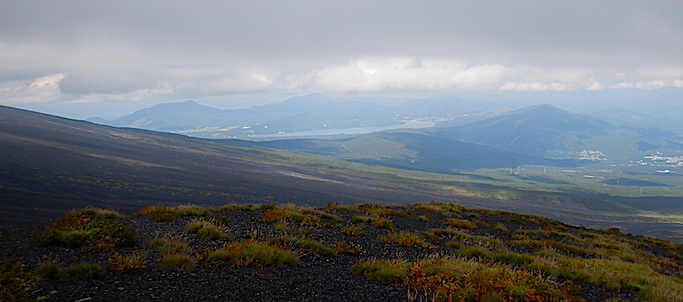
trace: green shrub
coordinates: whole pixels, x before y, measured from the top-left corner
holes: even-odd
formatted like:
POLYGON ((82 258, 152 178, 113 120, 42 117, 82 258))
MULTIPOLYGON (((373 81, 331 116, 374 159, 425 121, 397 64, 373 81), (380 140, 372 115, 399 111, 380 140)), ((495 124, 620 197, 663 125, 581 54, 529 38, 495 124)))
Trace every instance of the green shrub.
POLYGON ((367 216, 356 216, 352 218, 353 222, 358 222, 363 223, 368 222, 372 222, 375 218, 367 216))
POLYGON ((489 259, 493 257, 493 254, 487 249, 481 247, 469 246, 462 246, 458 249, 457 253, 458 255, 471 258, 474 257, 489 258, 489 259))
POLYGON ((90 207, 83 209, 78 213, 85 215, 95 216, 95 217, 103 219, 108 218, 124 218, 124 215, 123 215, 116 211, 109 209, 95 208, 90 207))
POLYGON ((128 256, 125 257, 120 255, 116 252, 113 256, 108 259, 108 262, 111 266, 111 270, 117 272, 128 273, 133 272, 143 267, 145 263, 143 255, 138 254, 138 255, 132 257, 128 256))
POLYGON ((222 211, 252 211, 257 210, 260 208, 258 206, 251 204, 247 205, 235 204, 228 204, 223 206, 219 209, 222 211))
MULTIPOLYGON (((285 265, 296 265, 299 261, 299 257, 293 252, 277 247, 271 246, 265 243, 256 241, 246 240, 247 241, 235 242, 227 244, 220 250, 226 251, 229 257, 223 259, 229 259, 235 264, 241 266, 247 266, 253 263, 264 265, 276 265, 280 266, 285 265)), ((215 259, 221 254, 216 252, 210 253, 209 258, 211 259, 213 254, 215 259)))
POLYGON ((359 205, 358 205, 354 203, 346 205, 342 205, 338 203, 330 203, 323 207, 327 210, 347 211, 354 212, 360 212, 359 205))
POLYGON ((316 229, 312 227, 303 227, 305 228, 300 228, 295 231, 294 234, 294 235, 303 236, 307 237, 313 235, 316 231, 316 229))
POLYGON ((175 254, 185 254, 189 252, 189 248, 187 244, 184 242, 179 241, 174 239, 170 240, 166 240, 168 241, 161 247, 160 252, 162 255, 175 254))
POLYGON ((447 225, 458 228, 465 229, 474 229, 477 227, 476 226, 473 222, 466 220, 452 218, 448 218, 441 221, 439 223, 443 225, 447 225))
POLYGON ((147 244, 150 247, 159 247, 164 245, 167 241, 167 239, 159 237, 155 237, 155 238, 149 240, 147 244))
POLYGON ((352 266, 351 271, 356 274, 364 276, 367 280, 378 281, 399 281, 404 279, 406 275, 406 270, 409 266, 408 262, 404 260, 383 260, 369 259, 371 260, 361 261, 352 266))
POLYGON ((348 235, 357 236, 359 236, 363 234, 364 233, 363 226, 361 225, 349 225, 342 227, 342 232, 348 235))
POLYGON ((393 230, 393 223, 391 220, 383 219, 374 219, 372 222, 373 227, 376 229, 382 229, 393 230))
POLYGON ((186 229, 187 232, 191 234, 197 234, 201 238, 209 240, 214 240, 229 239, 230 235, 227 234, 218 228, 224 228, 221 224, 211 219, 199 219, 191 222, 186 229))
POLYGON ((426 222, 430 220, 426 217, 427 216, 422 215, 417 217, 419 218, 418 219, 421 221, 426 222))
POLYGON ((336 241, 335 244, 335 250, 337 254, 346 255, 358 256, 362 255, 366 253, 364 249, 359 245, 355 244, 351 242, 341 241, 336 241))
POLYGON ((309 250, 317 254, 325 256, 336 256, 336 251, 333 249, 323 245, 323 244, 316 241, 294 238, 287 236, 280 236, 272 239, 267 243, 271 245, 284 246, 291 246, 295 248, 304 249, 309 250))
POLYGON ((217 249, 219 250, 209 251, 207 259, 213 261, 219 261, 227 259, 232 255, 229 250, 221 249, 217 249))
POLYGON ((138 240, 137 234, 133 229, 126 225, 110 220, 93 220, 78 212, 72 211, 65 216, 57 219, 49 228, 43 231, 37 231, 33 232, 32 236, 40 245, 61 245, 69 247, 80 247, 87 251, 96 252, 106 252, 110 250, 114 247, 123 247, 134 246, 138 240))
POLYGON ((171 269, 187 271, 191 270, 194 266, 195 262, 191 257, 185 254, 165 254, 161 260, 161 266, 167 269, 171 269))
POLYGON ((447 214, 456 214, 466 210, 463 206, 457 204, 449 203, 437 202, 431 201, 430 203, 426 203, 416 204, 411 207, 417 210, 421 210, 427 212, 435 212, 447 214))
POLYGON ((420 238, 416 234, 408 232, 399 232, 377 237, 377 240, 381 242, 394 242, 400 245, 409 246, 416 246, 434 249, 436 246, 426 242, 420 238))
POLYGON ((54 263, 46 263, 38 266, 35 271, 35 275, 37 275, 47 279, 57 279, 61 278, 64 274, 64 270, 61 269, 58 264, 54 263))
POLYGON ((492 259, 508 264, 524 264, 533 262, 534 258, 532 256, 510 252, 501 252, 503 253, 498 253, 493 255, 492 259))
POLYGON ((77 278, 80 280, 89 280, 93 279, 100 278, 104 275, 104 269, 97 264, 92 263, 80 263, 82 264, 77 264, 69 267, 64 270, 64 273, 68 276, 77 278))
POLYGON ((277 230, 285 231, 290 229, 289 225, 285 223, 276 223, 278 224, 274 224, 273 227, 276 231, 277 230))
POLYGON ((508 228, 501 224, 496 224, 494 225, 494 229, 495 229, 502 232, 508 233, 511 231, 508 228))
POLYGON ((39 278, 30 273, 24 271, 24 265, 18 262, 12 265, 9 260, 6 258, 0 266, 0 301, 16 301, 21 299, 26 293, 28 291, 39 284, 39 278))

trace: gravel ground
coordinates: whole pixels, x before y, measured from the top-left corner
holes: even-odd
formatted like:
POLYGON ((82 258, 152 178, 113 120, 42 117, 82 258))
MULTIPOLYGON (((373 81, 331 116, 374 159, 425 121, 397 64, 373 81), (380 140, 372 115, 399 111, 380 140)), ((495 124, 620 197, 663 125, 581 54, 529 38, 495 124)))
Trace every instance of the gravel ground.
MULTIPOLYGON (((350 271, 351 266, 360 259, 401 257, 407 259, 423 258, 432 253, 447 254, 451 252, 441 246, 435 250, 416 247, 400 247, 393 243, 380 243, 375 238, 391 231, 364 226, 365 234, 357 237, 345 235, 342 231, 342 226, 349 224, 356 213, 342 211, 337 213, 343 220, 322 220, 331 224, 333 228, 318 228, 311 238, 333 248, 335 241, 344 240, 361 245, 367 252, 363 257, 342 255, 334 257, 321 256, 305 251, 298 251, 301 260, 296 266, 256 266, 242 267, 226 262, 217 265, 201 261, 190 272, 161 269, 158 248, 147 247, 145 243, 155 237, 168 237, 180 239, 188 244, 193 251, 202 248, 216 248, 231 240, 208 241, 186 233, 185 228, 194 217, 179 217, 175 222, 151 222, 145 217, 134 217, 119 219, 139 232, 140 242, 136 247, 118 249, 104 254, 83 253, 80 249, 38 246, 30 240, 31 229, 13 228, 2 229, 0 241, 0 257, 24 263, 27 271, 33 271, 39 264, 48 262, 59 263, 62 268, 82 262, 97 263, 105 269, 110 267, 106 260, 116 252, 126 256, 144 252, 147 256, 146 267, 132 273, 107 272, 101 279, 87 280, 69 278, 46 280, 26 297, 32 300, 53 290, 58 291, 47 301, 328 301, 407 301, 406 290, 401 284, 368 281, 350 271)), ((267 239, 293 232, 299 226, 294 223, 289 231, 274 230, 273 223, 262 222, 263 211, 225 211, 216 213, 230 217, 229 232, 233 240, 242 239, 251 234, 259 234, 261 239, 267 239)), ((602 301, 617 297, 623 301, 637 301, 634 291, 611 291, 588 284, 578 283, 583 288, 578 295, 590 301, 602 301)), ((414 217, 391 217, 397 231, 417 231, 443 227, 437 223, 446 216, 438 214, 429 214, 429 221, 422 221, 414 217)), ((518 226, 501 216, 485 216, 478 219, 485 219, 490 225, 501 223, 513 230, 520 227, 531 229, 539 226, 518 226)), ((471 233, 492 235, 504 240, 509 235, 489 227, 481 227, 471 233)))

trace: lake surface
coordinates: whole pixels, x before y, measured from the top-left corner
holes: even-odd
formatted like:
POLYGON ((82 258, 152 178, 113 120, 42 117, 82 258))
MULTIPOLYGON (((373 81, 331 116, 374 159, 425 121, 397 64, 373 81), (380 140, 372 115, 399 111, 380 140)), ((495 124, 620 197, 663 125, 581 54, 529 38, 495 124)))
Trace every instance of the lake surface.
POLYGON ((436 123, 424 121, 412 121, 401 124, 377 127, 357 127, 337 129, 325 129, 305 131, 281 133, 275 134, 253 135, 252 138, 283 138, 290 137, 313 136, 338 135, 357 135, 380 131, 399 129, 418 129, 431 127, 436 123))

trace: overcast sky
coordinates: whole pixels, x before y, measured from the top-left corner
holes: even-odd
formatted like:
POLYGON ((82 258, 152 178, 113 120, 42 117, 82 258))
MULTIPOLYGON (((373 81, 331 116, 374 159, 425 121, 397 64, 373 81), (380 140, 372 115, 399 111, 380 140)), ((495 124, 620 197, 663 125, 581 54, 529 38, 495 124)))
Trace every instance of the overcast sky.
POLYGON ((118 108, 122 111, 155 103, 193 100, 225 107, 247 107, 263 101, 280 101, 292 96, 317 93, 333 96, 418 96, 445 95, 463 93, 561 92, 603 95, 611 91, 632 91, 645 95, 665 89, 670 95, 683 94, 683 1, 507 1, 182 1, 22 1, 0 1, 0 104, 32 108, 91 108, 93 115, 101 115, 96 108, 118 108))

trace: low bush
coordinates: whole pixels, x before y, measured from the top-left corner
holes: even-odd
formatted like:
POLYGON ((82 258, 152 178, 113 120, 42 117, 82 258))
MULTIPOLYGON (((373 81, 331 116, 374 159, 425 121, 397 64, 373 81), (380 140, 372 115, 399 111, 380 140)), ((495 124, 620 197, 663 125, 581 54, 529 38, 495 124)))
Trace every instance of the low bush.
POLYGON ((362 211, 359 208, 360 206, 354 203, 346 205, 344 205, 337 203, 329 203, 323 208, 327 210, 346 211, 354 212, 358 212, 362 211))
POLYGON ((294 235, 308 237, 313 235, 316 231, 316 229, 312 227, 302 227, 304 228, 300 228, 295 231, 294 230, 294 235))
POLYGON ((393 223, 391 220, 383 219, 374 219, 372 222, 373 227, 376 229, 382 229, 393 230, 393 223))
POLYGON ((46 263, 39 265, 35 270, 34 274, 47 279, 57 279, 61 278, 64 274, 64 270, 60 268, 58 264, 54 263, 46 263))
POLYGON ((160 248, 160 252, 162 255, 175 254, 185 254, 189 252, 189 248, 187 244, 187 243, 174 239, 170 239, 172 240, 167 240, 165 244, 160 248))
POLYGON ((433 249, 437 248, 435 245, 428 243, 423 240, 417 235, 413 233, 405 232, 398 232, 400 233, 395 233, 377 237, 377 240, 381 242, 393 242, 399 245, 409 246, 415 246, 433 249))
POLYGON ((286 223, 276 223, 278 224, 274 224, 273 227, 276 231, 277 230, 285 231, 290 229, 289 225, 286 223))
POLYGON ((533 262, 534 258, 532 256, 511 252, 500 252, 502 253, 497 253, 493 255, 492 259, 501 262, 508 264, 524 264, 533 262))
POLYGON ((137 243, 138 239, 137 233, 127 225, 107 219, 103 220, 93 220, 84 216, 82 213, 72 211, 65 216, 57 219, 50 227, 43 231, 37 231, 33 232, 32 236, 40 245, 60 245, 70 247, 79 247, 90 252, 107 252, 114 247, 124 247, 133 246, 137 243))
POLYGON ((268 222, 277 221, 279 220, 291 222, 297 222, 303 225, 308 225, 318 227, 319 225, 319 217, 309 214, 305 214, 298 212, 290 210, 275 208, 277 209, 271 209, 265 210, 265 213, 261 221, 268 222))
POLYGON ((502 232, 508 233, 511 231, 508 228, 501 224, 498 224, 498 223, 494 225, 494 229, 495 229, 502 232))
POLYGON ((108 259, 108 263, 111 265, 111 270, 117 272, 128 273, 136 271, 144 267, 145 263, 144 258, 140 255, 136 255, 131 257, 129 256, 122 256, 118 254, 120 253, 116 253, 108 259))
POLYGON ((252 204, 245 205, 237 204, 228 204, 223 206, 219 209, 222 211, 250 211, 259 210, 259 206, 252 204))
POLYGON ((180 270, 187 271, 191 270, 194 266, 195 262, 191 257, 185 254, 175 254, 171 253, 173 254, 168 254, 164 255, 160 262, 162 267, 168 269, 180 270))
POLYGON ((372 259, 358 262, 352 266, 351 271, 356 274, 361 275, 368 280, 377 281, 392 281, 394 282, 402 280, 406 277, 406 269, 410 266, 407 261, 398 259, 396 260, 381 260, 372 259))
POLYGON ((357 222, 361 223, 372 222, 375 218, 367 216, 354 216, 352 220, 354 221, 352 222, 357 222))
POLYGON ((203 218, 194 220, 188 225, 186 229, 187 233, 193 234, 197 234, 200 238, 208 240, 213 240, 230 239, 230 235, 225 233, 225 226, 214 219, 205 219, 203 218))
POLYGON ((80 280, 88 280, 101 278, 104 274, 104 269, 97 264, 91 263, 81 263, 69 267, 64 270, 65 275, 76 278, 80 280))
POLYGON ((364 249, 359 245, 355 244, 351 242, 341 241, 336 241, 335 244, 335 250, 338 254, 345 255, 360 256, 366 253, 364 249))
POLYGON ((173 207, 169 207, 158 205, 156 206, 147 206, 140 211, 133 214, 133 216, 148 216, 148 219, 152 221, 163 222, 169 222, 174 221, 177 216, 207 216, 214 210, 212 209, 194 205, 182 205, 173 207))
POLYGON ((446 225, 462 229, 474 229, 477 227, 476 226, 473 222, 466 220, 452 218, 448 218, 439 222, 439 224, 446 225))
POLYGON ((166 238, 156 237, 152 239, 150 239, 147 243, 147 245, 150 247, 159 247, 164 245, 167 241, 167 239, 166 238))
POLYGON ((364 234, 363 226, 361 225, 349 225, 342 227, 342 232, 348 235, 357 236, 364 234))
POLYGON ((515 270, 505 266, 491 263, 441 257, 441 258, 418 261, 412 263, 404 280, 404 286, 408 288, 409 300, 414 300, 420 297, 428 298, 434 301, 553 301, 557 300, 572 301, 581 301, 569 292, 563 291, 550 280, 544 278, 535 273, 524 270, 515 270))
POLYGON ((299 262, 299 258, 294 252, 260 242, 249 240, 230 243, 218 250, 210 252, 208 258, 213 261, 230 260, 235 264, 239 266, 247 266, 253 263, 263 265, 295 265, 299 262))
POLYGON ((24 271, 24 265, 18 262, 12 264, 7 258, 0 266, 0 301, 18 301, 30 290, 39 284, 40 278, 30 273, 24 271))
POLYGON ((94 216, 98 218, 104 219, 109 218, 124 218, 124 215, 123 215, 118 212, 110 209, 106 209, 89 207, 79 211, 80 214, 94 216))
POLYGON ((417 210, 421 210, 427 212, 434 212, 448 214, 456 214, 466 210, 463 206, 456 204, 450 203, 436 202, 432 201, 428 203, 422 203, 413 205, 412 208, 417 210))
POLYGON ((317 254, 325 256, 336 256, 336 251, 333 249, 323 245, 323 244, 316 241, 300 239, 287 236, 281 236, 269 240, 268 244, 277 246, 281 247, 285 247, 289 246, 294 248, 303 249, 309 250, 317 254))

